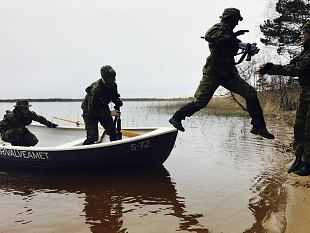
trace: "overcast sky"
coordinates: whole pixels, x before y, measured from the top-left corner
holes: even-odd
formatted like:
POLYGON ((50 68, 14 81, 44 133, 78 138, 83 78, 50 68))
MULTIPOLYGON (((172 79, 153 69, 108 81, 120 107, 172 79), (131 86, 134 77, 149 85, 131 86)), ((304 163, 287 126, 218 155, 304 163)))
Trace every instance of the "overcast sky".
POLYGON ((257 42, 261 36, 259 28, 267 14, 267 0, 208 0, 72 0, 1 0, 0 15, 0 58, 1 86, 0 99, 11 98, 42 98, 57 97, 80 98, 84 97, 87 85, 100 78, 100 69, 102 65, 109 64, 116 70, 119 90, 122 97, 187 97, 193 95, 201 77, 201 71, 209 52, 207 44, 204 40, 200 39, 211 26, 219 21, 219 17, 225 8, 230 7, 239 8, 244 19, 235 29, 249 29, 250 33, 239 38, 246 42, 257 42))

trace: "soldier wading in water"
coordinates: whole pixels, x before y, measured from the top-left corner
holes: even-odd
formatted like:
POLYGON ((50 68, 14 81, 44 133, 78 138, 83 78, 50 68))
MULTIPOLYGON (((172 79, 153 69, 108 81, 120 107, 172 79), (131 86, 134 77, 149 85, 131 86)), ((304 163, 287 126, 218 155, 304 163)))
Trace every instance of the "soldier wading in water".
POLYGON ((262 75, 266 74, 273 75, 281 75, 288 76, 297 77, 300 85, 302 89, 299 99, 299 105, 296 114, 295 122, 294 127, 294 133, 293 150, 296 157, 294 162, 288 170, 289 173, 293 172, 298 175, 303 176, 310 175, 310 20, 302 27, 302 32, 300 38, 300 44, 304 47, 301 53, 290 61, 290 63, 286 65, 275 65, 271 63, 267 63, 261 66, 259 70, 256 72, 262 75))
POLYGON ((85 122, 85 126, 87 133, 87 138, 82 145, 94 144, 98 139, 98 121, 105 128, 105 132, 110 136, 110 141, 114 141, 117 140, 116 128, 113 122, 112 116, 120 116, 120 110, 114 110, 110 111, 108 104, 112 102, 115 104, 115 109, 119 109, 123 104, 120 98, 117 88, 116 79, 116 73, 112 67, 108 65, 106 65, 101 68, 101 78, 86 88, 86 95, 82 103, 81 107, 83 111, 83 117, 85 122))
POLYGON ((207 31, 205 35, 205 39, 209 44, 210 54, 203 69, 203 76, 195 93, 195 101, 187 104, 174 113, 172 117, 169 121, 174 127, 181 131, 185 131, 182 125, 181 121, 203 108, 208 104, 214 93, 219 86, 222 86, 231 91, 245 98, 247 109, 252 120, 251 122, 252 126, 251 133, 270 139, 274 139, 274 136, 267 130, 262 110, 255 89, 240 77, 235 65, 234 57, 238 50, 238 46, 241 41, 236 38, 244 33, 244 30, 238 31, 234 33, 233 30, 238 24, 238 22, 243 20, 238 9, 232 8, 226 8, 222 14, 220 23, 216 24, 207 31))

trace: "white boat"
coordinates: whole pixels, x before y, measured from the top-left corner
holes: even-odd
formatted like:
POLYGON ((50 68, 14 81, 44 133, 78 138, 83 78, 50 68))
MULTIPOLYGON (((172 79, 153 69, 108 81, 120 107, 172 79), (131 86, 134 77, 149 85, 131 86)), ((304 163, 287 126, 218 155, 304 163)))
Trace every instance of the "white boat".
MULTIPOLYGON (((60 126, 56 128, 48 128, 41 125, 33 124, 27 127, 30 131, 36 135, 39 140, 38 144, 33 147, 13 146, 9 143, 0 140, 0 166, 8 166, 43 169, 52 168, 96 168, 116 166, 134 167, 145 166, 154 166, 163 164, 170 154, 174 146, 177 135, 177 130, 171 127, 145 128, 127 128, 122 130, 123 134, 122 140, 110 142, 107 135, 103 137, 101 142, 89 145, 81 145, 85 139, 86 132, 84 128, 78 127, 60 126)), ((100 134, 103 133, 101 129, 100 134)))

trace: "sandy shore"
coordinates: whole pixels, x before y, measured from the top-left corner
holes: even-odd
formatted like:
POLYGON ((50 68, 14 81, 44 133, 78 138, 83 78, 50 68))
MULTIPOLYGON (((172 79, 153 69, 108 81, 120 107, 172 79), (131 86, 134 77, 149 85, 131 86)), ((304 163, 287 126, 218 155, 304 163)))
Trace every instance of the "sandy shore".
POLYGON ((305 177, 301 177, 294 174, 288 174, 287 180, 285 186, 287 189, 287 198, 285 214, 286 222, 286 226, 285 233, 310 233, 310 176, 305 177))
MULTIPOLYGON (((310 176, 304 177, 299 176, 292 173, 293 174, 287 174, 287 180, 284 185, 287 191, 286 203, 284 213, 284 221, 285 219, 284 229, 283 233, 310 233, 310 176)), ((291 112, 286 112, 283 118, 288 125, 293 126, 295 117, 295 112, 293 111, 291 112)), ((294 159, 294 156, 292 156, 292 161, 286 166, 288 167, 291 165, 294 159)))

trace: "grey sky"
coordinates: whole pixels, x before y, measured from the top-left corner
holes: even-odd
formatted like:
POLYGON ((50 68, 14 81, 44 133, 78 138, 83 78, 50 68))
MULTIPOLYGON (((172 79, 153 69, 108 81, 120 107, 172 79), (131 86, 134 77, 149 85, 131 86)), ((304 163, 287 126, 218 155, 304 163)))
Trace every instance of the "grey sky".
POLYGON ((58 97, 81 98, 85 95, 85 87, 100 77, 99 69, 105 64, 111 64, 117 72, 117 80, 121 97, 185 97, 193 95, 201 77, 201 69, 209 52, 207 44, 200 38, 210 26, 218 22, 224 8, 231 7, 239 8, 244 19, 235 29, 249 29, 250 33, 241 37, 243 41, 251 42, 258 41, 260 37, 259 26, 264 20, 267 0, 220 0, 214 1, 198 0, 70 0, 1 0, 0 15, 0 58, 1 86, 0 99, 7 98, 39 98, 58 97))

